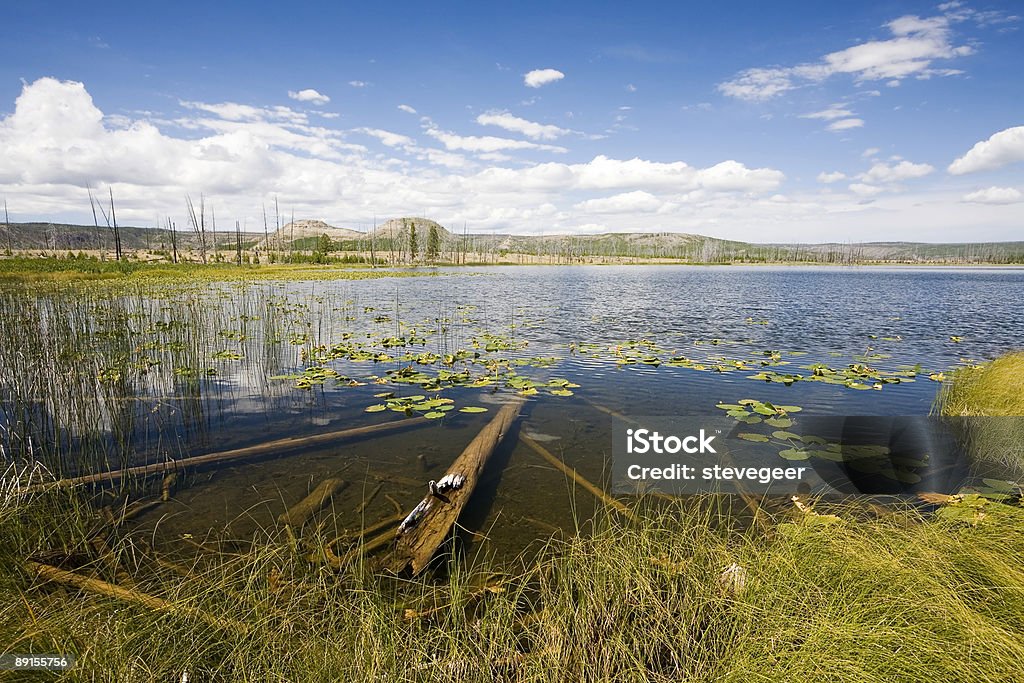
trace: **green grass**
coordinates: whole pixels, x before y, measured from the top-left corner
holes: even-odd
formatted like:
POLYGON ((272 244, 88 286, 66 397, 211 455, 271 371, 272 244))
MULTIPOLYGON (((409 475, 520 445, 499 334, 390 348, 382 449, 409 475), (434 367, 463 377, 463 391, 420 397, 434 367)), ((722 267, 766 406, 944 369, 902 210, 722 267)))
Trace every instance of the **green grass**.
POLYGON ((1003 468, 1008 467, 1024 478, 1024 351, 1006 354, 982 366, 958 369, 944 386, 937 400, 936 407, 942 415, 960 418, 968 418, 964 422, 975 457, 981 462, 992 462, 1003 468))
POLYGON ((957 416, 1024 416, 1024 352, 1008 353, 980 367, 965 368, 957 370, 941 396, 942 414, 957 416))
POLYGON ((884 681, 993 681, 1013 679, 1024 652, 1024 509, 992 503, 982 524, 928 519, 908 508, 868 522, 852 507, 837 508, 838 518, 789 511, 778 514, 767 530, 738 528, 714 498, 693 499, 643 514, 635 526, 602 519, 565 541, 551 541, 511 573, 492 574, 483 562, 454 561, 445 575, 409 581, 382 578, 359 567, 340 574, 311 565, 271 529, 238 553, 177 560, 193 569, 184 577, 148 561, 141 539, 125 537, 115 544, 119 570, 97 561, 92 570, 108 581, 131 575, 138 589, 173 601, 176 611, 159 612, 34 581, 18 568, 23 557, 45 548, 81 549, 92 520, 81 503, 67 493, 23 503, 0 512, 2 551, 0 638, 6 652, 75 652, 80 663, 64 680, 177 681, 186 670, 193 680, 256 681, 412 680, 433 681, 884 681), (734 563, 743 569, 743 587, 722 580, 723 569, 734 563))
POLYGON ((101 261, 95 258, 16 258, 0 259, 0 281, 31 283, 91 281, 140 282, 169 282, 279 280, 345 280, 433 275, 432 271, 372 269, 365 263, 350 263, 337 259, 332 264, 316 264, 307 257, 305 263, 284 263, 240 266, 230 263, 185 263, 173 264, 165 262, 148 263, 137 261, 101 261))

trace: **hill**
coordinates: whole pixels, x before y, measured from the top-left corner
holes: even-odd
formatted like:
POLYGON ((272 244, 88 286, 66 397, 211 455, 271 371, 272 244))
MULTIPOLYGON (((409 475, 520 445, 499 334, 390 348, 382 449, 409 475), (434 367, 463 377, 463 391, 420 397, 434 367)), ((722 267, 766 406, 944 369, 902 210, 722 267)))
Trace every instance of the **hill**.
MULTIPOLYGON (((378 252, 378 258, 387 251, 386 261, 401 261, 409 256, 409 234, 415 228, 418 261, 425 256, 432 229, 437 234, 439 262, 493 261, 515 254, 551 262, 591 262, 648 259, 668 259, 703 263, 726 262, 907 263, 1024 263, 1024 241, 955 243, 891 242, 794 244, 780 243, 750 243, 677 232, 523 235, 486 233, 454 233, 435 221, 421 217, 392 218, 367 233, 332 226, 322 220, 297 220, 269 235, 269 251, 311 252, 318 249, 321 236, 328 235, 332 251, 378 252)), ((110 228, 52 223, 35 222, 0 225, 0 249, 53 251, 112 250, 114 239, 110 228)), ((120 226, 122 245, 126 251, 171 249, 171 233, 164 229, 120 226)), ((243 232, 243 249, 268 250, 267 237, 261 232, 243 232)), ((175 234, 180 252, 198 248, 198 239, 192 231, 179 230, 175 234)), ((228 251, 235 249, 235 232, 223 230, 216 234, 218 249, 228 251)), ((208 250, 212 249, 212 235, 208 233, 208 250)))
MULTIPOLYGON (((319 238, 325 234, 334 242, 357 239, 365 237, 364 233, 345 228, 334 227, 321 220, 296 220, 269 234, 269 243, 271 248, 286 248, 293 243, 305 243, 319 238)), ((267 249, 266 239, 262 236, 256 246, 261 249, 267 249)))

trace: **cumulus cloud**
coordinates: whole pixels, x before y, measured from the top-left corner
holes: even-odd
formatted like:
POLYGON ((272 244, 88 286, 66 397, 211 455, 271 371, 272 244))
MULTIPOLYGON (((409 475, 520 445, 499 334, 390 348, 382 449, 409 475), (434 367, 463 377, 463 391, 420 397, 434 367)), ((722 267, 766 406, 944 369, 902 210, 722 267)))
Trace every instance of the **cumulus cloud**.
POLYGON ((960 70, 932 67, 936 60, 954 60, 974 53, 972 46, 955 44, 952 27, 956 23, 969 18, 950 12, 938 16, 923 18, 911 15, 900 17, 885 24, 890 35, 888 39, 867 41, 848 48, 823 55, 819 60, 786 67, 756 67, 741 71, 731 79, 718 85, 718 90, 728 96, 749 101, 764 101, 806 84, 819 83, 837 74, 851 75, 857 82, 882 81, 898 85, 901 80, 911 76, 919 78, 956 75, 960 70))
POLYGON ((928 164, 918 164, 903 160, 893 164, 888 164, 884 162, 875 163, 867 172, 858 175, 858 179, 866 183, 894 183, 926 176, 934 171, 934 167, 928 164))
POLYGON ((985 204, 1010 204, 1019 202, 1022 198, 1022 193, 1014 188, 992 186, 987 188, 978 190, 964 195, 963 201, 967 202, 985 204))
POLYGON ((258 225, 260 201, 275 195, 298 215, 321 218, 342 226, 372 219, 372 215, 404 215, 413 210, 458 224, 467 220, 474 230, 527 231, 542 223, 547 231, 575 232, 591 221, 587 214, 606 216, 599 225, 620 230, 755 224, 785 205, 787 213, 808 211, 801 203, 770 200, 785 178, 779 169, 749 167, 733 159, 699 168, 682 162, 596 156, 576 163, 537 162, 504 156, 513 151, 546 152, 545 145, 525 140, 462 136, 442 131, 428 121, 429 140, 440 140, 439 149, 419 144, 410 136, 374 127, 334 129, 310 123, 302 113, 281 107, 229 103, 185 102, 174 115, 137 112, 134 117, 104 115, 82 84, 46 78, 25 85, 10 114, 0 118, 0 191, 21 215, 89 220, 85 186, 114 188, 120 220, 148 225, 156 214, 183 219, 183 194, 203 192, 219 214, 258 225), (352 142, 366 135, 385 145, 383 153, 352 142))
POLYGON ((529 87, 534 88, 538 88, 544 85, 558 81, 564 78, 565 74, 558 70, 550 68, 532 70, 524 75, 524 84, 529 87))
POLYGON ((1018 126, 1003 130, 994 134, 986 140, 976 143, 968 152, 951 163, 948 169, 949 173, 959 175, 981 171, 993 170, 1010 164, 1024 160, 1024 126, 1018 126))
POLYGON ((409 105, 405 104, 401 104, 396 107, 401 111, 412 114, 416 114, 417 110, 409 105))
POLYGON ((884 188, 879 187, 862 183, 853 183, 848 186, 852 192, 858 195, 868 197, 884 192, 884 188))
POLYGON ((818 182, 825 184, 829 184, 843 180, 847 178, 846 174, 838 171, 833 172, 820 172, 817 177, 818 182))
POLYGON ((292 99, 303 102, 307 102, 316 105, 322 105, 330 102, 330 98, 314 89, 309 88, 298 91, 288 91, 288 96, 292 99))
POLYGON ((504 111, 497 111, 479 115, 476 120, 480 125, 493 125, 509 131, 519 133, 536 140, 553 140, 572 131, 554 125, 537 123, 513 115, 504 111))
POLYGON ((649 192, 638 190, 633 192, 622 193, 607 197, 587 200, 576 204, 573 208, 582 212, 598 214, 633 213, 657 211, 663 205, 662 201, 649 192))

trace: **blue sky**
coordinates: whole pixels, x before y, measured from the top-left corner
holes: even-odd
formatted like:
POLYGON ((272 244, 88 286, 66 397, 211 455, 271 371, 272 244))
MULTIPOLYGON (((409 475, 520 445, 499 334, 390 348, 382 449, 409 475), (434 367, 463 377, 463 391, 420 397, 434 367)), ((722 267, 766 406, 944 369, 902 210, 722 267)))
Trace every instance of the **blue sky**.
POLYGON ((489 7, 484 3, 337 5, 250 3, 228 7, 186 2, 154 4, 34 2, 4 8, 5 38, 0 47, 0 193, 7 200, 14 220, 91 220, 86 187, 114 190, 122 220, 145 225, 170 217, 184 224, 184 195, 204 193, 219 215, 262 227, 261 206, 278 196, 283 214, 364 228, 377 216, 424 215, 475 231, 530 233, 672 230, 759 241, 1024 239, 1023 23, 1014 2, 752 3, 527 3, 489 7))

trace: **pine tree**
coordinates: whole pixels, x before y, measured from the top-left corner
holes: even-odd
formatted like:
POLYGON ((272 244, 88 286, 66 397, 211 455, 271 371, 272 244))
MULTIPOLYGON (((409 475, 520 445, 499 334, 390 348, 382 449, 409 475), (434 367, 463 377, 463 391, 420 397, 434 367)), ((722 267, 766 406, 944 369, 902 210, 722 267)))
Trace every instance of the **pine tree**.
POLYGON ((414 262, 416 260, 418 253, 417 237, 415 221, 410 221, 409 238, 409 245, 410 261, 414 262))
POLYGON ((440 248, 440 234, 437 225, 431 223, 428 235, 427 246, 427 252, 426 254, 428 261, 433 262, 437 259, 440 248))

